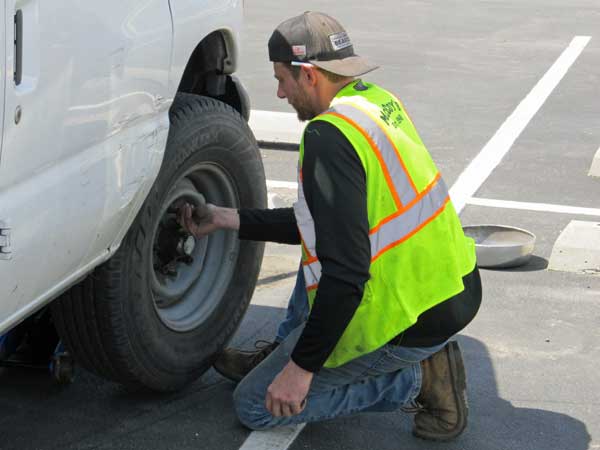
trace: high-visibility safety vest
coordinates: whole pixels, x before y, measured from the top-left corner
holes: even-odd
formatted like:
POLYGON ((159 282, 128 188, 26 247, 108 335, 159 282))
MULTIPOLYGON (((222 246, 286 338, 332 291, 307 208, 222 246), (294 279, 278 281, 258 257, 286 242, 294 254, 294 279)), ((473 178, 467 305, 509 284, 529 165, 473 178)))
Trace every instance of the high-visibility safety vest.
MULTIPOLYGON (((366 176, 367 209, 371 252, 370 278, 366 284, 360 304, 342 336, 326 362, 324 367, 336 367, 379 348, 415 323, 419 315, 464 290, 462 277, 473 271, 476 263, 474 241, 465 236, 457 214, 449 198, 448 190, 401 102, 390 93, 375 85, 361 81, 355 81, 344 87, 333 100, 328 110, 313 119, 330 123, 340 130, 352 145, 362 163, 366 176)), ((302 263, 311 309, 315 298, 321 274, 321 265, 315 252, 316 240, 314 223, 304 197, 302 182, 302 165, 304 154, 304 140, 301 141, 298 169, 298 200, 293 206, 302 242, 302 263)))

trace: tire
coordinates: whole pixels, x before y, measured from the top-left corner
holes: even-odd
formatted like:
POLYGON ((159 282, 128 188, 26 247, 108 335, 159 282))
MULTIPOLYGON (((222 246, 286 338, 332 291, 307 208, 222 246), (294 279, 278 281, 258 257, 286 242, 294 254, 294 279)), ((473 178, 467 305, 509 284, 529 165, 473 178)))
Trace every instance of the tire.
POLYGON ((236 231, 218 231, 199 241, 189 236, 176 224, 173 204, 183 199, 196 204, 206 201, 220 206, 252 208, 266 208, 266 188, 264 170, 256 142, 247 124, 234 109, 213 99, 180 93, 176 98, 170 112, 171 126, 162 167, 155 183, 119 249, 108 262, 97 268, 92 274, 52 304, 54 322, 64 343, 79 365, 99 375, 130 387, 142 387, 160 391, 176 391, 199 377, 214 362, 214 356, 229 340, 239 325, 253 294, 264 250, 264 243, 238 240, 236 231))

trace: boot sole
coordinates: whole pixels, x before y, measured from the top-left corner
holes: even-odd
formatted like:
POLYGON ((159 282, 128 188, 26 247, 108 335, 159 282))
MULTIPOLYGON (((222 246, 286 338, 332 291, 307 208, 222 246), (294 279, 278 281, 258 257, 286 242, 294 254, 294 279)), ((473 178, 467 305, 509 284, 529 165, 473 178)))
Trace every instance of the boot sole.
POLYGON ((454 395, 457 406, 457 425, 452 431, 445 433, 433 433, 414 427, 413 432, 414 436, 422 439, 441 442, 451 440, 455 438, 461 434, 467 426, 468 408, 466 393, 466 373, 460 349, 457 341, 452 341, 447 344, 446 348, 450 371, 450 376, 452 380, 452 385, 455 386, 454 395))
POLYGON ((244 377, 240 375, 236 375, 229 373, 225 370, 221 370, 218 365, 215 362, 212 367, 221 375, 226 378, 236 383, 236 384, 240 382, 244 377))

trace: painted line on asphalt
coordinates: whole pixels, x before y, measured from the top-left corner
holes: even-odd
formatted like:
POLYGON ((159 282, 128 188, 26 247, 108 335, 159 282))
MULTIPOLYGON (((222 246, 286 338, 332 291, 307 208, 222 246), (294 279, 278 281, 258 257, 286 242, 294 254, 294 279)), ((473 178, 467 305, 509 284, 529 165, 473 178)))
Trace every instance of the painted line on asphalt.
MULTIPOLYGON (((558 213, 575 215, 600 216, 600 208, 589 208, 554 204, 514 201, 471 197, 465 204, 478 206, 499 208, 521 210, 558 213)), ((282 181, 274 180, 267 180, 266 183, 268 189, 284 188, 287 189, 297 190, 297 182, 282 181)), ((270 205, 278 193, 270 192, 268 193, 270 205)))
POLYGON ((290 196, 283 193, 281 191, 277 192, 273 192, 272 189, 285 189, 289 191, 296 191, 297 193, 298 186, 297 182, 282 181, 270 180, 266 180, 266 183, 268 191, 268 208, 272 209, 273 208, 288 207, 292 206, 294 200, 290 196))
POLYGON ((549 96, 590 41, 591 36, 575 36, 569 45, 545 74, 505 121, 488 142, 462 173, 449 191, 456 210, 460 213, 467 202, 476 192, 510 149, 521 133, 549 96))
POLYGON ((286 144, 299 144, 305 124, 301 123, 298 119, 296 114, 268 111, 256 110, 252 110, 250 116, 249 125, 253 132, 257 141, 259 142, 286 144))
POLYGON ((298 186, 297 182, 270 180, 266 180, 267 189, 276 188, 296 189, 299 187, 298 186))
POLYGON ((268 208, 271 209, 275 208, 275 201, 277 198, 277 194, 272 192, 268 192, 267 196, 268 200, 268 208))
POLYGON ((596 177, 600 177, 600 148, 599 148, 596 153, 593 159, 591 167, 588 175, 591 176, 596 177))
POLYGON ((305 426, 304 424, 293 426, 288 426, 266 431, 253 431, 248 437, 239 450, 287 450, 305 426))
POLYGON ((571 206, 553 204, 510 201, 471 197, 466 204, 488 207, 533 211, 548 212, 577 215, 596 216, 600 217, 600 209, 594 208, 575 207, 571 206))

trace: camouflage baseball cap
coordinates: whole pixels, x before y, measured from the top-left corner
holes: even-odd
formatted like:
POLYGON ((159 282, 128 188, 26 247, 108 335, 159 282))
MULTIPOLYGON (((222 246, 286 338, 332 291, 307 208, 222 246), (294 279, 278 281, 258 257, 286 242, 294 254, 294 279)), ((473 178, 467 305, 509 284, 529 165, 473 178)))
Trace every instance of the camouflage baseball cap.
POLYGON ((356 55, 351 41, 347 33, 338 21, 324 13, 308 11, 300 15, 289 19, 283 22, 275 29, 268 43, 269 57, 272 62, 297 63, 310 63, 318 67, 333 73, 344 76, 359 76, 379 68, 363 57, 356 55))

